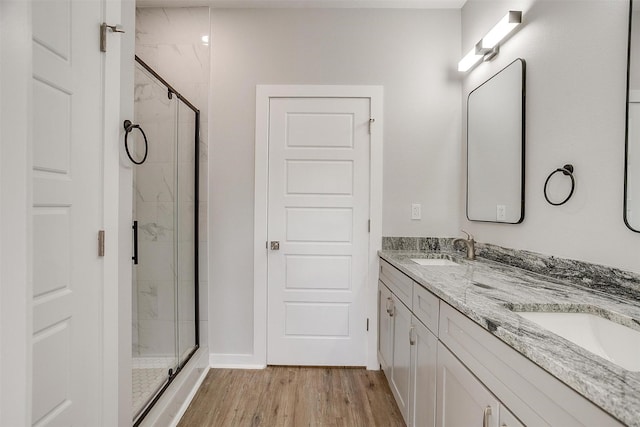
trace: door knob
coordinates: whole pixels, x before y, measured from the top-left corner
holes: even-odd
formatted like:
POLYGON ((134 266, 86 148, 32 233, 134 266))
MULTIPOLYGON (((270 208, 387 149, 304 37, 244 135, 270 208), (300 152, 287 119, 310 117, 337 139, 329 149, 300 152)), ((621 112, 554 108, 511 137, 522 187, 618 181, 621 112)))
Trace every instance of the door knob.
POLYGON ((270 245, 271 250, 278 250, 280 249, 280 245, 279 241, 272 241, 271 240, 270 245))

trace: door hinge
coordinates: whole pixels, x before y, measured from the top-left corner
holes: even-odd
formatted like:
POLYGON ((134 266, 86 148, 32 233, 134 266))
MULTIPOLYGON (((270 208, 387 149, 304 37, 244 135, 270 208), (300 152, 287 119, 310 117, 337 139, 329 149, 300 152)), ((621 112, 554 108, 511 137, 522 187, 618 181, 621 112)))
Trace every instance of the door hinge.
POLYGON ((104 257, 105 255, 105 231, 103 230, 99 230, 98 235, 98 256, 100 257, 104 257))
POLYGON ((366 331, 369 331, 369 318, 367 318, 366 321, 366 331))
POLYGON ((368 232, 372 231, 371 230, 371 221, 369 218, 368 223, 368 232))
POLYGON ((370 118, 369 121, 369 134, 373 133, 372 132, 372 126, 375 121, 375 119, 374 118, 370 118))
POLYGON ((114 33, 125 33, 125 32, 120 25, 108 25, 105 23, 100 24, 100 52, 107 52, 107 42, 106 38, 107 34, 107 29, 114 33))

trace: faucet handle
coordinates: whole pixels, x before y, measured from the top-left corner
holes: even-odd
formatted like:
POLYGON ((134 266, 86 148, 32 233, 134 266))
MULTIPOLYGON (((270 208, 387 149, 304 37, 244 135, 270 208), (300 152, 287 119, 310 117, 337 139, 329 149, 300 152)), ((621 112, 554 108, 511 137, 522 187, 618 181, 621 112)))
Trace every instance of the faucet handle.
POLYGON ((472 235, 466 231, 462 229, 461 230, 462 232, 467 235, 467 239, 470 240, 474 240, 474 239, 473 235, 472 235))

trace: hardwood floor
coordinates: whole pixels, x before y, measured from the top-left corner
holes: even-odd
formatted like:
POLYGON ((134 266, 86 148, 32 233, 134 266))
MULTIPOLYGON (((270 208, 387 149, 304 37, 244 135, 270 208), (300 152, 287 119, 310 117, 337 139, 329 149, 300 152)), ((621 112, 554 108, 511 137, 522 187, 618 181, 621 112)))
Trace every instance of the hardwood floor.
POLYGON ((278 427, 283 426, 298 427, 302 426, 359 427, 383 426, 388 427, 405 425, 382 371, 369 371, 357 368, 291 367, 269 367, 263 370, 211 369, 179 424, 179 427, 222 426, 261 426, 278 427))

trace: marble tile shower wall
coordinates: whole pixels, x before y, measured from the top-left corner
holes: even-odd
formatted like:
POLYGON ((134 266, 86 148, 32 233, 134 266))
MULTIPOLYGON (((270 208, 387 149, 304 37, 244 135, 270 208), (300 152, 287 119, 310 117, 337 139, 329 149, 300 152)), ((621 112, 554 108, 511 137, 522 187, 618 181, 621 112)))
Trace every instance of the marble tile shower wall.
POLYGON ((175 112, 175 102, 168 99, 165 89, 143 70, 137 66, 135 73, 135 121, 145 129, 149 142, 149 155, 145 163, 134 168, 134 217, 139 223, 139 264, 134 270, 134 312, 133 317, 134 355, 151 355, 155 356, 171 354, 175 349, 173 327, 175 320, 175 297, 173 277, 175 273, 175 259, 174 249, 176 178, 174 167, 176 152, 174 142, 176 130, 175 112))
MULTIPOLYGON (((136 55, 150 66, 195 106, 200 110, 199 175, 199 259, 200 343, 206 346, 208 321, 207 305, 208 281, 207 255, 208 135, 208 100, 210 67, 209 36, 210 28, 208 7, 192 8, 141 8, 136 10, 136 55)), ((175 321, 175 304, 178 308, 178 325, 181 337, 193 336, 193 310, 189 310, 189 302, 193 300, 193 289, 188 285, 193 279, 193 271, 187 268, 178 268, 179 289, 188 289, 192 294, 174 294, 172 286, 162 280, 163 274, 170 273, 173 262, 167 262, 148 270, 142 269, 143 279, 134 297, 140 319, 134 334, 138 339, 138 349, 149 354, 163 352, 169 347, 174 350, 173 336, 167 336, 166 328, 175 321)), ((159 158, 149 158, 155 169, 148 177, 144 178, 134 193, 138 196, 145 194, 145 204, 139 205, 137 215, 148 220, 141 230, 142 245, 147 244, 154 247, 157 256, 168 258, 169 253, 162 243, 173 237, 173 199, 175 192, 169 183, 168 163, 163 164, 170 154, 170 147, 163 147, 156 151, 159 158)), ((178 148, 177 194, 179 205, 185 207, 176 212, 179 222, 178 251, 180 255, 178 266, 188 265, 193 256, 192 228, 187 229, 195 208, 194 195, 186 191, 194 165, 192 145, 181 143, 178 148)), ((189 108, 181 108, 178 112, 178 137, 180 141, 193 141, 185 135, 193 134, 192 117, 189 108)), ((162 135, 172 131, 167 122, 161 123, 152 131, 162 135)), ((187 342, 180 342, 180 349, 185 348, 187 342)), ((136 96, 143 95, 136 88, 136 96)))

